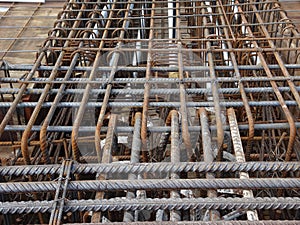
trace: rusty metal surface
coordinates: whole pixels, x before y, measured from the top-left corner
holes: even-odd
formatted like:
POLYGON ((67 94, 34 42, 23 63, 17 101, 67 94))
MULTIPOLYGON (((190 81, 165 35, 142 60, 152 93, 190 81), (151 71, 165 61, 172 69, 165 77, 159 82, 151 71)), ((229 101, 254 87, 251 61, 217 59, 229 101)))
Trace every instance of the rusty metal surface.
MULTIPOLYGON (((3 56, 0 68, 0 152, 1 165, 0 170, 0 225, 20 224, 149 224, 297 224, 300 219, 300 163, 299 121, 300 109, 300 62, 300 36, 295 26, 277 1, 194 1, 190 0, 178 1, 164 0, 160 1, 109 0, 105 1, 72 1, 66 2, 38 53, 34 64, 10 62, 3 56), (21 77, 10 76, 17 72, 21 77)), ((26 26, 37 16, 33 13, 26 26)), ((8 12, 0 21, 9 17, 8 12)))

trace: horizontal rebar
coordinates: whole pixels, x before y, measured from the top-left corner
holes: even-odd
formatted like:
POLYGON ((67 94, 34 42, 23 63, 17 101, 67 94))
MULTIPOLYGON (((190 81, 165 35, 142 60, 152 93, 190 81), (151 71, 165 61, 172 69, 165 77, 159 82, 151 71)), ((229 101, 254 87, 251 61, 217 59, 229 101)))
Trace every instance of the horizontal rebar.
MULTIPOLYGON (((34 64, 14 64, 4 61, 0 61, 0 96, 1 144, 5 154, 1 155, 0 210, 4 224, 17 223, 34 223, 45 224, 51 211, 50 224, 98 222, 134 221, 133 224, 227 224, 218 219, 231 219, 230 224, 282 224, 289 219, 285 224, 298 224, 300 206, 299 151, 300 66, 299 61, 300 37, 295 25, 287 16, 276 0, 265 1, 243 0, 225 1, 174 0, 152 1, 119 0, 71 1, 66 3, 44 43, 37 53, 37 59, 34 64), (201 110, 207 110, 205 130, 200 126, 201 110), (241 221, 246 219, 267 221, 241 221), (9 164, 16 164, 21 166, 4 166, 9 164), (88 164, 89 160, 99 163, 88 164)), ((54 17, 36 13, 28 16, 14 3, 0 17, 4 22, 0 29, 12 30, 22 28, 17 37, 3 36, 0 40, 13 42, 39 39, 39 37, 22 37, 22 32, 45 27, 36 25, 36 19, 54 17), (4 23, 10 19, 21 20, 28 19, 27 25, 4 23)), ((37 50, 11 47, 1 50, 11 60, 10 53, 25 53, 37 50)))
MULTIPOLYGON (((28 71, 32 69, 33 65, 29 64, 17 64, 5 63, 0 66, 0 70, 10 70, 12 71, 17 70, 21 70, 28 71)), ((146 67, 138 66, 132 66, 128 67, 122 66, 118 66, 118 71, 140 71, 138 72, 146 71, 146 67)), ((178 67, 174 66, 175 67, 159 66, 153 66, 150 70, 154 72, 157 71, 165 71, 167 72, 178 71, 178 67)), ((209 66, 183 66, 183 71, 209 71, 209 66)), ((265 70, 261 65, 237 65, 238 69, 243 70, 265 70)), ((93 67, 85 66, 87 67, 77 66, 73 68, 73 71, 91 71, 93 67)), ((227 65, 221 66, 216 65, 214 68, 216 70, 234 70, 234 67, 227 65)), ((288 69, 300 69, 300 64, 283 64, 288 69)), ((52 70, 54 66, 39 65, 38 70, 52 70)), ((103 66, 96 69, 98 71, 110 71, 111 67, 103 66)), ((280 66, 276 64, 269 64, 267 68, 274 69, 280 69, 280 66)), ((68 70, 71 67, 67 66, 59 66, 58 71, 68 70)), ((36 79, 48 79, 46 78, 33 78, 36 79)), ((296 78, 298 77, 291 77, 291 79, 296 78)), ((217 77, 221 79, 224 77, 217 77)), ((230 77, 234 79, 236 77, 230 77)))
MULTIPOLYGON (((209 77, 193 78, 185 78, 181 80, 174 78, 152 78, 146 82, 145 78, 117 78, 111 83, 121 83, 119 84, 126 83, 166 83, 204 83, 216 81, 219 82, 241 82, 243 81, 248 82, 275 81, 287 81, 289 80, 296 81, 300 80, 300 76, 295 76, 287 77, 280 76, 271 78, 265 77, 239 77, 241 78, 233 77, 220 77, 213 80, 209 77)), ((24 83, 45 84, 49 83, 58 84, 72 84, 76 83, 87 84, 104 84, 108 82, 108 79, 97 78, 93 81, 89 81, 88 79, 82 78, 71 78, 67 81, 65 81, 61 78, 57 78, 50 82, 47 78, 34 78, 30 81, 26 81, 22 79, 16 78, 0 78, 0 82, 7 83, 24 83)), ((167 72, 176 72, 176 70, 171 69, 167 72)), ((135 72, 139 72, 138 70, 135 72)))
MULTIPOLYGON (((129 224, 134 225, 174 225, 204 225, 298 225, 300 221, 294 220, 282 220, 284 221, 277 220, 273 220, 253 221, 249 221, 237 220, 227 221, 221 220, 223 221, 167 221, 153 222, 155 221, 149 222, 142 221, 136 222, 132 222, 129 224)), ((128 225, 128 223, 120 222, 112 222, 108 223, 104 222, 105 223, 80 223, 80 225, 128 225)), ((79 225, 79 223, 67 223, 64 225, 79 225)))
MULTIPOLYGON (((289 129, 290 125, 288 123, 284 122, 285 123, 266 123, 254 124, 254 129, 258 130, 281 129, 289 129)), ((71 132, 73 127, 71 126, 48 126, 46 131, 53 132, 71 132)), ((149 127, 147 128, 149 132, 166 132, 170 131, 170 127, 164 126, 157 126, 153 127, 149 127)), ((25 125, 8 125, 5 127, 5 131, 24 131, 26 127, 25 125)), ((117 126, 116 129, 116 133, 120 133, 124 132, 129 133, 133 132, 133 127, 126 126, 117 126)), ((80 126, 79 131, 82 132, 90 132, 95 131, 95 126, 80 126)), ((202 128, 199 126, 189 126, 188 130, 191 132, 198 132, 202 128)), ((238 126, 239 130, 247 130, 249 129, 249 125, 247 124, 242 124, 238 126)), ((40 131, 41 127, 42 126, 36 126, 36 125, 32 127, 32 131, 40 131)), ((217 126, 211 124, 210 129, 213 130, 217 130, 217 126)), ((224 130, 230 130, 229 126, 224 124, 223 126, 224 130)), ((103 126, 100 131, 106 132, 107 131, 107 127, 103 126)), ((300 128, 300 122, 295 122, 295 124, 296 128, 300 128)))
MULTIPOLYGON (((172 199, 131 199, 119 198, 95 200, 70 200, 65 202, 64 212, 87 211, 106 211, 135 210, 159 210, 157 209, 172 210, 203 209, 250 209, 300 209, 300 198, 281 198, 283 197, 275 198, 221 198, 194 198, 172 199)), ((0 202, 0 213, 6 214, 7 213, 14 214, 19 213, 28 213, 47 212, 52 209, 53 201, 30 201, 26 202, 0 202)))
MULTIPOLYGON (((122 94, 143 95, 144 93, 144 89, 122 89, 113 89, 110 94, 118 95, 122 94)), ((250 88, 245 88, 245 93, 273 93, 274 89, 271 87, 254 87, 250 88)), ((174 89, 170 88, 170 89, 157 88, 150 90, 150 94, 163 94, 167 95, 174 94, 179 94, 180 90, 178 89, 174 89)), ((187 88, 186 91, 187 94, 211 94, 211 89, 207 88, 187 88)), ((240 88, 219 88, 218 91, 221 94, 236 94, 240 93, 240 88)), ((15 94, 19 92, 20 88, 0 88, 0 94, 15 94)), ((62 94, 80 94, 84 93, 84 89, 66 89, 62 94)), ((41 94, 43 91, 43 89, 28 88, 24 94, 41 94)), ((103 94, 107 91, 104 89, 93 89, 89 92, 92 94, 103 94)), ((282 92, 290 92, 290 87, 277 87, 282 92)), ((59 89, 51 89, 48 94, 57 94, 59 91, 59 89)), ((300 86, 296 86, 296 90, 300 92, 300 86)))
MULTIPOLYGON (((254 178, 246 179, 222 178, 213 180, 205 179, 188 179, 168 180, 164 179, 134 180, 102 180, 101 182, 92 180, 80 181, 70 181, 68 187, 68 191, 109 191, 132 190, 136 190, 141 189, 150 190, 169 189, 167 190, 182 189, 276 189, 289 188, 300 189, 300 179, 294 178, 254 178)), ((7 183, 0 183, 0 193, 16 193, 47 192, 51 192, 55 191, 57 187, 57 183, 52 181, 52 182, 45 181, 45 182, 38 181, 36 182, 29 182, 7 183)))
MULTIPOLYGON (((140 102, 135 102, 125 101, 123 102, 110 102, 106 105, 113 108, 136 107, 142 107, 144 103, 140 102)), ((158 107, 179 108, 182 104, 179 102, 150 102, 149 105, 151 107, 158 107)), ((249 106, 280 106, 280 101, 249 101, 249 106)), ((206 101, 207 102, 187 102, 186 105, 188 107, 214 107, 214 103, 206 101)), ((61 102, 57 104, 57 108, 77 108, 81 106, 81 102, 61 102)), ((241 107, 245 104, 241 101, 227 101, 229 102, 220 101, 220 107, 241 107)), ((35 108, 38 103, 36 102, 22 102, 17 105, 17 108, 35 108)), ((87 108, 101 107, 104 104, 101 102, 88 102, 86 105, 87 108)), ((5 108, 10 108, 13 103, 5 102, 0 102, 0 107, 5 108)), ((294 101, 288 100, 284 102, 288 106, 296 106, 298 102, 294 101)), ((42 108, 48 108, 52 106, 53 102, 45 102, 42 104, 42 108)))
MULTIPOLYGON (((165 173, 192 172, 202 172, 200 173, 209 172, 264 172, 275 172, 290 171, 294 172, 300 170, 300 164, 297 162, 247 162, 243 163, 233 162, 215 162, 211 163, 197 162, 188 162, 168 163, 164 162, 158 163, 139 163, 133 164, 124 162, 122 163, 104 164, 106 163, 98 164, 73 164, 71 171, 74 174, 87 174, 104 173, 109 174, 122 173, 126 174, 133 173, 153 173, 157 172, 161 173, 165 173)), ((58 174, 60 171, 62 166, 57 164, 52 165, 29 165, 25 167, 23 166, 14 166, 0 167, 0 176, 5 176, 37 175, 58 174)))

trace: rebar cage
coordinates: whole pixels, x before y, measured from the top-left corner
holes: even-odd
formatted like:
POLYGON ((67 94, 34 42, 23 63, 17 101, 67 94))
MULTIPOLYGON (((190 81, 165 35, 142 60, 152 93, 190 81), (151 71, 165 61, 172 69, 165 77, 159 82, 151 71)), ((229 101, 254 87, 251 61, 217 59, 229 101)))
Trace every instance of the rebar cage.
POLYGON ((62 224, 87 223, 177 224, 224 224, 227 220, 232 224, 298 224, 300 219, 299 176, 300 143, 299 138, 300 77, 299 50, 300 35, 277 1, 229 0, 181 0, 141 1, 129 0, 75 1, 71 0, 66 3, 38 53, 34 65, 12 64, 3 60, 0 74, 1 90, 0 132, 1 168, 0 198, 1 224, 62 224))

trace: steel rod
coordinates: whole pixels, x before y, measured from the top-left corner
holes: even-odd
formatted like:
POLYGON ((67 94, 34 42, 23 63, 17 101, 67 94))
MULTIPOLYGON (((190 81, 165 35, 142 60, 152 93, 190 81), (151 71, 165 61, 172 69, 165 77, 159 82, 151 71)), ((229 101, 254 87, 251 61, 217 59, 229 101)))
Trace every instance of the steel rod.
MULTIPOLYGON (((282 209, 286 208, 295 209, 299 209, 300 205, 299 202, 299 198, 250 198, 246 199, 232 198, 210 198, 178 199, 174 200, 168 199, 142 199, 144 200, 114 198, 109 200, 72 200, 67 203, 64 208, 64 212, 87 211, 85 210, 101 211, 108 210, 112 211, 116 210, 118 211, 126 209, 130 210, 147 209, 188 209, 192 208, 207 209, 262 209, 266 208, 269 209, 282 209)), ((34 201, 36 202, 31 202, 29 207, 26 202, 0 202, 0 212, 13 214, 18 213, 25 213, 48 212, 52 207, 53 201, 34 201)))
MULTIPOLYGON (((296 189, 299 188, 300 180, 296 178, 258 178, 251 178, 246 180, 229 178, 225 179, 218 179, 211 180, 203 179, 191 179, 169 180, 158 179, 152 180, 133 180, 129 181, 119 180, 104 180, 100 182, 91 180, 85 181, 70 181, 68 187, 68 191, 111 191, 122 190, 145 189, 199 189, 197 188, 206 189, 234 189, 238 188, 243 189, 259 189, 266 188, 271 189, 292 188, 296 189)), ((56 182, 20 182, 16 183, 0 183, 0 193, 15 193, 38 192, 47 192, 56 190, 56 182)))
MULTIPOLYGON (((193 171, 202 172, 216 172, 220 171, 227 172, 252 172, 256 171, 260 172, 264 171, 269 172, 274 172, 291 171, 295 172, 300 170, 300 166, 298 162, 239 162, 213 162, 209 163, 201 162, 191 162, 169 163, 166 162, 157 164, 145 163, 137 163, 101 164, 78 164, 76 163, 72 165, 71 173, 76 174, 90 174, 105 173, 109 174, 118 173, 125 173, 127 174, 132 173, 136 174, 141 173, 151 173, 158 172, 163 173, 167 172, 174 173, 193 171)), ((22 166, 16 166, 0 167, 0 176, 5 176, 37 175, 58 174, 62 166, 57 164, 50 165, 30 165, 25 168, 22 166)))

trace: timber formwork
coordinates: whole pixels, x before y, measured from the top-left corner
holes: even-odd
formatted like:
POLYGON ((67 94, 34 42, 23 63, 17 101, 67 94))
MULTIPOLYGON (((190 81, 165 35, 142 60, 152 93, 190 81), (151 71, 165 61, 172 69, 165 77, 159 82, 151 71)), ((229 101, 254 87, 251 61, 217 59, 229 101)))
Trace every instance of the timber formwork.
POLYGON ((277 1, 259 1, 219 0, 213 1, 189 0, 133 1, 102 0, 98 1, 67 1, 38 53, 34 65, 9 63, 3 56, 1 65, 0 140, 1 159, 0 176, 0 201, 1 224, 104 224, 113 222, 122 224, 298 224, 300 219, 300 167, 299 116, 300 98, 299 73, 300 35, 277 1))

